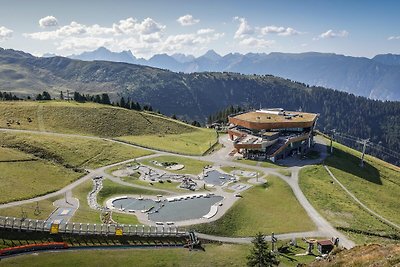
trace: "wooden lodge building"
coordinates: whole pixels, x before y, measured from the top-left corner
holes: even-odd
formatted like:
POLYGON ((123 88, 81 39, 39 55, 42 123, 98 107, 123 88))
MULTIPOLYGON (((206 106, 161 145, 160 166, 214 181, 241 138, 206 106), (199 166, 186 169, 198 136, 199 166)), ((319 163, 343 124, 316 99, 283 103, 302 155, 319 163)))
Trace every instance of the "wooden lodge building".
POLYGON ((268 159, 274 162, 278 160, 294 154, 304 155, 313 144, 313 131, 319 114, 300 112, 288 111, 278 108, 276 109, 263 109, 232 115, 227 118, 230 124, 228 130, 228 134, 231 140, 233 140, 235 149, 246 158, 268 159))

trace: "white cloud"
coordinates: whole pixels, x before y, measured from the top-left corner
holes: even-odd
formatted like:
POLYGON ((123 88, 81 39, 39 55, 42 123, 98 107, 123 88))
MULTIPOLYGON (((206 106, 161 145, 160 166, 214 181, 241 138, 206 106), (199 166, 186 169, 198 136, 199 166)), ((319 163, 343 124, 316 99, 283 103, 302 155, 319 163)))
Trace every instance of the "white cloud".
POLYGON ((391 40, 400 40, 400 36, 392 36, 388 37, 389 42, 391 40))
POLYGON ((246 37, 253 34, 254 33, 254 29, 250 26, 245 18, 240 17, 236 17, 233 19, 239 21, 239 26, 236 32, 235 33, 234 38, 237 39, 245 38, 246 37))
POLYGON ((58 26, 58 22, 56 18, 53 16, 48 16, 41 18, 39 21, 39 23, 40 27, 44 28, 49 27, 58 26))
POLYGON ((289 36, 301 34, 302 33, 290 27, 285 28, 285 27, 280 26, 280 27, 272 25, 273 26, 266 26, 262 28, 259 29, 259 30, 262 35, 273 34, 277 34, 281 36, 289 36))
POLYGON ((259 38, 252 37, 248 37, 241 40, 239 43, 241 45, 256 48, 265 48, 269 47, 276 42, 273 40, 267 40, 259 38))
POLYGON ((210 28, 207 28, 203 29, 199 29, 197 32, 197 34, 201 35, 202 34, 207 34, 215 32, 215 30, 210 28))
POLYGON ((13 32, 12 30, 5 27, 4 26, 0 26, 0 41, 2 41, 8 39, 12 37, 13 32))
POLYGON ((58 48, 57 46, 57 50, 66 51, 77 52, 77 51, 81 52, 82 51, 93 50, 99 47, 104 46, 109 46, 113 43, 113 39, 112 38, 90 37, 70 37, 65 39, 64 39, 60 42, 58 48))
POLYGON ((168 36, 162 45, 162 50, 166 52, 174 52, 189 48, 192 50, 197 48, 200 45, 205 45, 220 38, 224 36, 224 33, 203 34, 199 34, 193 33, 191 34, 181 34, 168 36))
POLYGON ((136 24, 136 28, 140 33, 145 34, 151 34, 159 32, 165 29, 167 27, 156 22, 152 19, 151 18, 147 18, 141 23, 136 24))
MULTIPOLYGON (((237 40, 239 45, 242 46, 248 47, 253 49, 256 48, 265 48, 269 47, 273 44, 276 42, 273 40, 267 40, 261 37, 262 34, 255 37, 254 35, 257 33, 260 33, 260 28, 254 28, 250 26, 246 19, 241 17, 234 17, 234 20, 239 21, 239 25, 237 30, 233 38, 237 40)), ((282 31, 283 32, 284 28, 282 31)))
POLYGON ((192 15, 188 14, 187 14, 183 16, 182 16, 177 19, 177 22, 181 24, 183 26, 189 26, 199 23, 200 21, 199 19, 195 19, 192 15))
MULTIPOLYGON (((40 40, 46 40, 57 39, 66 37, 71 36, 82 35, 86 33, 87 33, 88 27, 84 25, 78 23, 74 21, 73 21, 68 25, 64 26, 56 30, 31 33, 24 33, 23 35, 30 38, 40 40)), ((94 25, 94 29, 98 27, 98 25, 94 25)))
POLYGON ((146 57, 158 53, 174 53, 178 52, 197 53, 206 47, 212 42, 224 36, 224 33, 219 33, 212 29, 208 28, 200 29, 191 33, 165 36, 165 32, 166 26, 159 23, 151 18, 147 18, 141 21, 134 18, 127 18, 116 22, 109 26, 101 26, 97 24, 89 25, 85 25, 74 21, 69 24, 50 30, 22 34, 27 38, 43 41, 50 41, 55 45, 59 54, 66 55, 79 53, 84 51, 93 50, 101 46, 103 46, 114 51, 118 51, 130 49, 136 56, 141 56, 146 57))
POLYGON ((22 34, 26 37, 34 39, 41 40, 62 39, 66 37, 73 36, 94 36, 109 35, 113 36, 124 35, 151 35, 160 32, 165 29, 166 26, 160 24, 150 18, 145 18, 142 22, 138 22, 137 19, 129 18, 124 20, 120 20, 119 23, 115 23, 110 27, 104 27, 97 25, 99 24, 89 25, 89 26, 73 21, 68 25, 63 26, 55 30, 51 31, 44 31, 40 32, 28 33, 22 34))
POLYGON ((323 33, 322 33, 317 37, 312 39, 315 40, 317 40, 331 38, 341 37, 339 38, 347 37, 349 34, 350 33, 345 30, 339 31, 336 32, 330 29, 330 30, 327 31, 323 33))

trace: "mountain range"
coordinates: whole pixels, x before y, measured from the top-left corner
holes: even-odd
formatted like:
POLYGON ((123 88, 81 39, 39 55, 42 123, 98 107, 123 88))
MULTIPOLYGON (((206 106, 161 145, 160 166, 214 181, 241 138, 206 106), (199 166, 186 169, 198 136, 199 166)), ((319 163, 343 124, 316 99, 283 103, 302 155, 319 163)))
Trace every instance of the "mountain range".
POLYGON ((328 53, 320 53, 312 52, 296 54, 286 53, 250 53, 246 54, 232 53, 222 56, 211 50, 207 51, 204 55, 197 57, 191 55, 177 54, 170 55, 164 54, 157 54, 147 60, 143 58, 136 58, 130 51, 114 52, 102 47, 92 51, 70 56, 70 58, 88 61, 99 60, 132 63, 166 69, 176 72, 183 72, 188 73, 208 71, 229 72, 236 72, 244 74, 257 74, 261 75, 268 74, 301 82, 306 84, 331 88, 374 99, 387 100, 400 100, 400 55, 386 54, 376 56, 371 59, 363 57, 354 57, 328 53))

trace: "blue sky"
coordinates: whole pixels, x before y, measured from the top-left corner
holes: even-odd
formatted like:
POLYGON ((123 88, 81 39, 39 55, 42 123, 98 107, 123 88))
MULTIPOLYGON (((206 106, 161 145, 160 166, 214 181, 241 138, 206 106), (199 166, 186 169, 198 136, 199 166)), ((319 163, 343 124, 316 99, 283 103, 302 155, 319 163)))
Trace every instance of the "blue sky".
POLYGON ((104 46, 114 51, 130 50, 138 57, 149 57, 157 53, 182 53, 200 55, 211 48, 223 55, 233 52, 247 53, 252 52, 290 52, 295 53, 312 51, 371 57, 380 53, 393 53, 400 54, 400 1, 362 1, 346 0, 326 1, 322 0, 238 1, 174 1, 54 1, 39 1, 26 0, 4 1, 0 0, 0 47, 22 50, 38 55, 49 53, 67 55, 95 49, 100 46, 104 46))

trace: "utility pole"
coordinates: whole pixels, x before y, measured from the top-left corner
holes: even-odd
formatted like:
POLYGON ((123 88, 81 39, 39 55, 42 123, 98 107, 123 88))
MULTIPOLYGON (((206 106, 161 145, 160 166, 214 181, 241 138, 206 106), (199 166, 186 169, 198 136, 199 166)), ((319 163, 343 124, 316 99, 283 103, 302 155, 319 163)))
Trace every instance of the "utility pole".
POLYGON ((330 153, 333 154, 333 142, 334 136, 336 132, 336 129, 332 129, 332 133, 330 143, 330 153))
POLYGON ((363 139, 356 142, 359 143, 363 145, 361 160, 360 165, 362 167, 364 167, 364 159, 366 147, 368 142, 369 142, 369 138, 367 139, 363 139))
POLYGON ((68 89, 67 91, 67 98, 68 102, 70 102, 69 91, 68 89))

